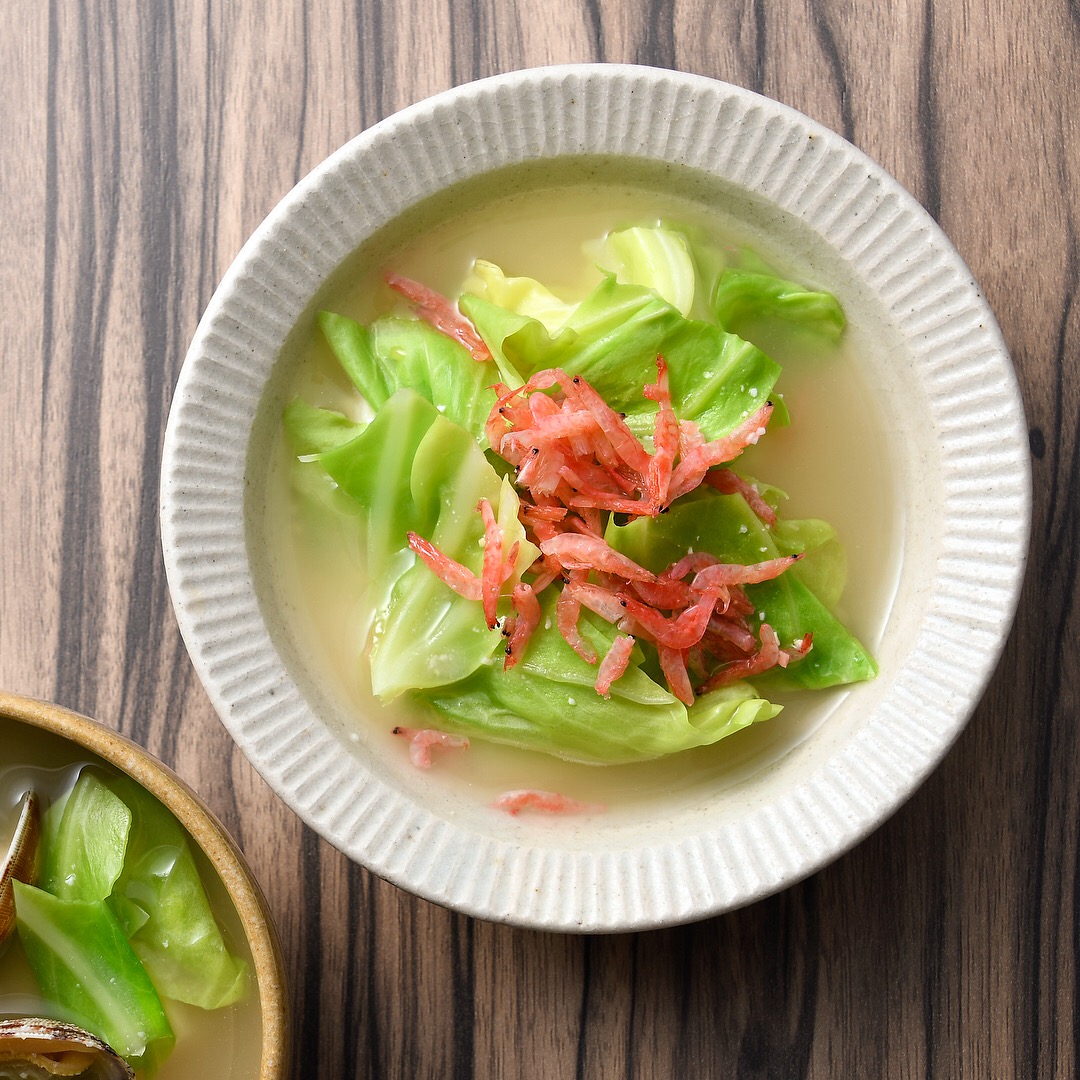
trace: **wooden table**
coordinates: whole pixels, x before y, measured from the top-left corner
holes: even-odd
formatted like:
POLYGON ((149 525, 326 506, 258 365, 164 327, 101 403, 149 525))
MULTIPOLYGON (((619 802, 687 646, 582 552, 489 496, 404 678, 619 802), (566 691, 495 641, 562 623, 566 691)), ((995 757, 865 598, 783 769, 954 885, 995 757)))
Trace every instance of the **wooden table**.
POLYGON ((1080 771, 1077 548, 1080 531, 1080 251, 1080 8, 1075 0, 764 0, 631 4, 608 0, 291 3, 286 0, 0 0, 0 202, 3 218, 0 269, 0 686, 86 711, 144 743, 194 784, 243 845, 277 916, 293 990, 296 1076, 469 1078, 1066 1077, 1077 1072, 1080 771), (174 381, 203 307, 245 238, 288 189, 336 146, 393 110, 454 84, 516 67, 584 60, 643 62, 721 77, 780 99, 849 137, 915 192, 961 250, 997 313, 1016 365, 1030 421, 1036 493, 1032 558, 1015 630, 985 699, 949 757, 907 806, 860 847, 799 886, 744 910, 681 929, 603 938, 546 935, 478 922, 412 898, 357 867, 300 825, 233 747, 194 676, 173 620, 159 549, 156 499, 161 442, 174 381))

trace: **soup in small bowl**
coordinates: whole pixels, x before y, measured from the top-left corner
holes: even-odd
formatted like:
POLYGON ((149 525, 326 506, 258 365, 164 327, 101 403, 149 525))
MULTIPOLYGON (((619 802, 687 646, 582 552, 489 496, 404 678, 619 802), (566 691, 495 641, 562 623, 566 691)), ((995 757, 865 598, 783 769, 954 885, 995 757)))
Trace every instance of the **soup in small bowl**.
POLYGON ((390 118, 336 153, 285 199, 247 245, 211 303, 184 365, 165 441, 162 532, 173 603, 194 664, 224 722, 265 778, 308 823, 346 853, 405 888, 472 914, 550 929, 617 930, 682 922, 749 902, 811 872, 864 836, 914 790, 959 733, 993 668, 1015 605, 1028 529, 1028 469, 1022 410, 999 331, 958 255, 917 202, 852 146, 794 111, 738 88, 671 71, 591 65, 515 73, 454 90, 390 118))
POLYGON ((286 1068, 286 1008, 282 962, 268 908, 238 849, 208 810, 182 782, 143 749, 93 721, 53 705, 4 694, 0 698, 0 853, 4 857, 0 898, 0 1074, 25 1076, 188 1077, 201 1074, 247 1080, 279 1080, 286 1068))

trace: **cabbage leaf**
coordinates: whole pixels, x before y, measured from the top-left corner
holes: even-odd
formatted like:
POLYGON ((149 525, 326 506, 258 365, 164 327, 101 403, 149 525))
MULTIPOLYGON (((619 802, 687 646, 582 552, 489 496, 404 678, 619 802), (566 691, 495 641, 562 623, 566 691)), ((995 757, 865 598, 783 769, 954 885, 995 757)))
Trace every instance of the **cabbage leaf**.
POLYGON ((738 328, 744 319, 776 318, 813 332, 832 342, 838 341, 847 323, 837 298, 828 292, 809 290, 803 285, 768 274, 728 267, 719 277, 713 293, 712 302, 715 315, 720 325, 730 330, 738 328))
MULTIPOLYGON (((541 595, 543 617, 522 660, 507 672, 502 669, 501 656, 480 667, 468 680, 415 697, 440 713, 439 728, 542 752, 576 761, 611 764, 641 761, 715 742, 755 722, 772 718, 781 708, 759 697, 749 685, 742 682, 700 699, 689 709, 642 670, 643 654, 635 645, 627 671, 612 685, 610 701, 595 692, 597 668, 583 661, 558 632, 555 617, 556 590, 550 589, 541 595)), ((601 658, 620 631, 584 609, 578 627, 601 658)))
POLYGON ((25 954, 44 997, 55 1003, 64 1015, 60 1018, 78 1024, 101 1038, 136 1068, 156 1066, 171 1050, 175 1040, 155 987, 105 900, 62 900, 47 892, 15 880, 14 887, 18 933, 25 954))
POLYGON ((680 419, 694 421, 708 440, 725 435, 768 400, 781 368, 752 344, 709 323, 688 319, 646 287, 621 284, 610 274, 578 306, 560 331, 551 336, 537 320, 506 310, 473 295, 463 295, 460 304, 500 363, 525 378, 545 368, 561 367, 589 382, 613 409, 627 414, 627 422, 638 436, 651 434, 656 406, 641 393, 645 385, 656 382, 656 357, 662 354, 668 365, 673 407, 680 419))
POLYGON ((651 289, 684 316, 689 316, 694 305, 696 286, 695 262, 686 237, 674 229, 662 227, 635 226, 611 232, 597 245, 596 260, 600 267, 615 274, 620 283, 640 286, 651 289))
POLYGON ((461 291, 474 294, 504 309, 537 321, 550 333, 555 333, 567 320, 577 306, 577 301, 567 302, 562 300, 536 279, 528 277, 508 277, 497 264, 477 258, 474 262, 472 273, 466 280, 461 291))
POLYGON ((872 658, 807 584, 814 581, 831 599, 842 591, 845 568, 832 528, 820 522, 790 522, 775 532, 766 528, 739 495, 709 494, 678 501, 667 514, 654 518, 638 518, 623 526, 609 525, 605 536, 611 546, 657 573, 690 551, 706 551, 727 563, 750 564, 801 551, 808 552, 805 572, 801 562, 775 580, 745 587, 757 611, 787 645, 813 632, 813 648, 806 657, 767 677, 769 688, 784 686, 820 688, 869 679, 878 672, 872 658))
POLYGON ((134 949, 162 996, 207 1009, 216 1009, 241 999, 247 987, 247 964, 231 953, 213 912, 185 831, 168 809, 132 780, 120 776, 108 778, 108 784, 132 811, 132 826, 124 868, 116 886, 112 906, 125 927, 134 949))
POLYGON ((421 320, 388 316, 377 320, 368 328, 344 316, 322 310, 318 317, 319 325, 335 354, 363 397, 374 410, 380 409, 398 389, 406 387, 421 395, 441 414, 465 428, 481 443, 485 442, 484 425, 495 402, 495 393, 490 389, 496 374, 489 364, 477 362, 464 347, 421 320))
POLYGON ((89 768, 84 768, 64 804, 58 827, 44 850, 41 883, 42 888, 64 901, 100 901, 109 897, 123 869, 132 818, 131 809, 89 768))
POLYGON ((519 502, 511 484, 494 470, 471 433, 442 416, 427 400, 410 390, 400 390, 387 401, 367 428, 351 442, 319 456, 319 461, 341 489, 360 505, 369 589, 367 604, 373 620, 370 660, 373 693, 387 701, 408 689, 432 687, 458 681, 473 672, 502 643, 499 629, 488 630, 480 603, 458 596, 408 549, 407 534, 411 530, 433 543, 438 549, 479 576, 483 560, 483 522, 476 509, 480 498, 489 499, 502 529, 505 552, 518 543, 517 572, 503 587, 508 591, 538 555, 518 519, 519 502))

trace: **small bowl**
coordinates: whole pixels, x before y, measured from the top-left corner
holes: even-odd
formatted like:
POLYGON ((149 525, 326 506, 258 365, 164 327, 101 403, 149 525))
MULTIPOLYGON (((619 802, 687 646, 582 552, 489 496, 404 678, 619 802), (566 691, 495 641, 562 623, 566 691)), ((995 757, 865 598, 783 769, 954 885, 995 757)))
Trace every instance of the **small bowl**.
POLYGON ((197 672, 228 730, 268 782, 308 824, 349 856, 407 890, 477 916, 544 929, 609 932, 685 922, 743 905, 807 876, 852 846, 888 817, 935 767, 967 722, 996 664, 1015 610, 1027 547, 1031 498, 1026 428, 1015 377, 994 318, 956 251, 924 209, 886 173, 845 140, 791 109, 737 87, 691 75, 639 67, 587 65, 521 71, 460 87, 389 117, 332 155, 286 197, 246 244, 207 308, 181 373, 166 435, 161 488, 163 549, 177 618, 197 672), (409 774, 369 732, 376 720, 355 714, 321 683, 296 639, 292 616, 276 589, 263 510, 266 468, 296 342, 313 333, 314 314, 361 245, 423 205, 448 217, 466 209, 492 175, 512 186, 531 168, 552 165, 617 180, 632 173, 739 220, 797 273, 839 294, 888 443, 902 552, 888 584, 887 617, 876 648, 879 678, 833 696, 829 720, 759 755, 740 734, 739 768, 705 792, 676 784, 617 814, 556 821, 506 817, 465 792, 409 774))
POLYGON ((55 758, 50 768, 100 760, 134 779, 174 815, 204 855, 207 864, 236 913, 229 929, 242 937, 251 962, 261 1028, 256 1060, 239 1059, 224 1063, 214 1075, 263 1080, 284 1080, 288 1064, 288 1012, 284 965, 268 905, 239 848, 200 798, 171 770, 133 742, 93 720, 53 704, 0 692, 0 718, 56 736, 55 758))

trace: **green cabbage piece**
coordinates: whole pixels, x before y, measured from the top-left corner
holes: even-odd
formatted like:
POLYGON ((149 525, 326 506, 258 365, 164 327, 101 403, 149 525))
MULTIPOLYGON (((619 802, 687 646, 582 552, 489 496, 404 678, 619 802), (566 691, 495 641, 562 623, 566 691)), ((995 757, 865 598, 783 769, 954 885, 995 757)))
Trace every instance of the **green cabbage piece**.
POLYGON ((175 1040, 155 987, 106 901, 62 900, 38 888, 14 881, 18 933, 23 949, 44 997, 58 1004, 66 1019, 96 1034, 136 1068, 154 1068, 170 1053, 175 1040))
MULTIPOLYGON (((441 729, 544 752, 574 761, 610 764, 642 761, 715 742, 743 728, 777 715, 782 708, 761 698, 744 682, 701 698, 689 709, 642 670, 643 654, 636 645, 626 672, 612 685, 610 701, 595 692, 597 668, 581 659, 563 638, 556 625, 554 588, 541 595, 543 617, 521 662, 504 672, 501 651, 464 682, 415 696, 417 701, 435 708, 441 729)), ((601 658, 620 632, 584 609, 578 627, 601 658)))
POLYGON ((283 414, 284 426, 293 453, 299 457, 315 455, 334 449, 351 441, 359 435, 366 425, 357 423, 338 412, 313 406, 298 398, 288 403, 283 414))
POLYGON ((464 347, 421 320, 384 316, 367 328, 344 316, 323 311, 318 314, 319 324, 329 344, 345 370, 372 409, 379 410, 397 390, 406 387, 421 395, 449 419, 468 430, 480 443, 485 444, 484 426, 495 402, 493 370, 487 363, 478 363, 464 347))
POLYGON ((670 228, 637 226, 611 232, 596 247, 596 261, 600 267, 615 274, 620 283, 650 288, 684 316, 690 316, 694 304, 696 285, 695 261, 685 236, 670 228))
POLYGON ((847 323, 838 299, 828 292, 809 290, 804 286, 769 274, 729 268, 720 275, 713 293, 712 302, 715 315, 720 325, 728 329, 740 328, 744 320, 770 318, 779 319, 815 333, 832 342, 838 341, 847 323))
MULTIPOLYGON (((216 922, 183 828, 166 808, 132 780, 86 768, 63 803, 50 807, 45 835, 41 886, 61 902, 104 902, 160 992, 168 998, 211 1009, 236 1002, 246 989, 246 965, 231 954, 216 922)), ((77 918, 91 918, 80 908, 70 908, 77 918)))
POLYGON ((829 523, 816 519, 799 519, 789 520, 780 517, 770 533, 780 554, 802 554, 806 556, 791 570, 828 609, 834 608, 843 595, 847 574, 846 551, 835 530, 829 523))
POLYGON ((536 279, 527 277, 508 277, 498 265, 486 260, 476 259, 471 272, 460 291, 474 294, 500 307, 540 322, 549 333, 555 333, 567 320, 577 306, 577 301, 567 302, 562 300, 536 279))
POLYGON ((479 575, 482 568, 483 522, 476 508, 481 497, 489 499, 502 529, 507 554, 518 543, 518 573, 503 586, 506 591, 540 553, 527 539, 518 518, 519 501, 512 485, 493 469, 472 434, 441 415, 426 399, 409 390, 400 390, 380 410, 369 426, 351 442, 321 455, 318 460, 343 491, 361 506, 368 594, 367 607, 373 618, 370 664, 373 693, 386 701, 409 689, 439 686, 465 678, 487 658, 502 640, 498 629, 488 630, 480 603, 458 596, 410 552, 406 534, 412 530, 433 543, 440 551, 479 575))
POLYGON ((109 897, 123 869, 132 818, 130 809, 91 768, 82 770, 70 794, 65 801, 57 829, 47 828, 47 834, 52 833, 44 849, 40 884, 42 888, 64 901, 100 901, 109 897))
POLYGON ((856 638, 841 624, 806 582, 813 582, 830 597, 838 596, 843 587, 844 563, 834 544, 835 532, 822 522, 789 523, 774 533, 765 527, 740 495, 705 494, 677 502, 668 513, 655 518, 638 518, 623 526, 610 524, 606 533, 608 544, 657 573, 690 551, 705 551, 728 563, 749 564, 807 550, 806 572, 801 562, 775 580, 745 587, 748 596, 785 645, 813 632, 813 649, 806 657, 766 677, 770 688, 788 687, 821 688, 869 679, 877 673, 876 663, 856 638))
POLYGON ((215 918, 185 831, 169 810, 135 782, 120 776, 108 778, 109 785, 132 811, 132 826, 124 868, 114 890, 114 909, 123 922, 133 947, 162 996, 207 1009, 215 1009, 240 1000, 248 986, 247 965, 231 953, 215 918))
POLYGON ((637 435, 651 435, 656 406, 641 393, 645 385, 656 381, 656 356, 663 355, 668 365, 673 406, 680 419, 695 421, 708 440, 726 435, 748 415, 765 404, 780 373, 780 367, 755 346, 706 322, 685 319, 677 310, 646 287, 619 284, 610 274, 584 299, 561 330, 552 337, 538 321, 467 294, 459 303, 488 345, 500 366, 525 378, 542 369, 560 367, 587 380, 614 409, 627 414, 627 422, 637 435))

